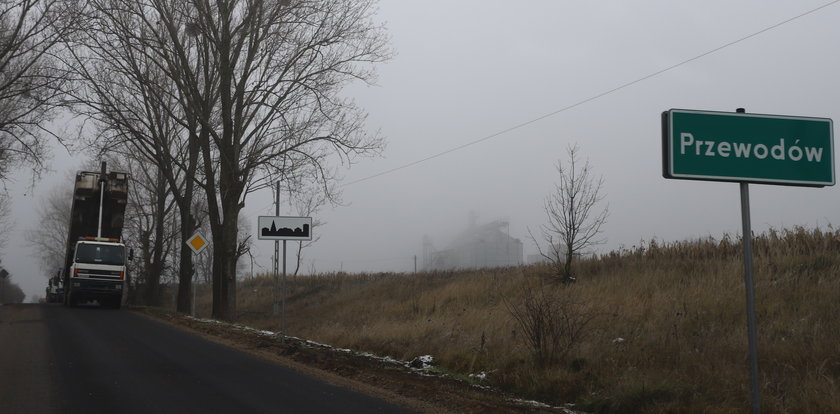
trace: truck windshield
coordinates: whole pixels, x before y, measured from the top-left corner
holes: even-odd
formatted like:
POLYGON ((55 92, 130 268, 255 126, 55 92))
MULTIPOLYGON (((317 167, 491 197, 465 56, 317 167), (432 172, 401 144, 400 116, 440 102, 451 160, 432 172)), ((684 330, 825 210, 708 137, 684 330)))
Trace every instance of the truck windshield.
POLYGON ((105 245, 84 243, 79 243, 76 250, 76 262, 115 265, 124 265, 124 246, 105 245))

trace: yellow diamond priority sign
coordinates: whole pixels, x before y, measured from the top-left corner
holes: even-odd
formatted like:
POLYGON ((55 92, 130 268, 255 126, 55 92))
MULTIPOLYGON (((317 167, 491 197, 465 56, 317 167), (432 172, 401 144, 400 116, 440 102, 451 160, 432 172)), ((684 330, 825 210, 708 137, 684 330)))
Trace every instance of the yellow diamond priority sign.
POLYGON ((193 252, 197 254, 204 250, 208 245, 207 240, 202 236, 200 232, 196 232, 194 235, 189 238, 186 242, 189 247, 193 250, 193 252))

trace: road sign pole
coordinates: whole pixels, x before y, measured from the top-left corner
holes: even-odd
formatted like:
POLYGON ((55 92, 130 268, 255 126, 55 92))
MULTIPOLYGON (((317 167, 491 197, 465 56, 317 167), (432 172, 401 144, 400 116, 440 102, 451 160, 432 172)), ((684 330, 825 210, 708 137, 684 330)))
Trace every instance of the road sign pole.
POLYGON ((286 293, 286 251, 287 241, 283 239, 283 253, 282 257, 283 259, 281 289, 282 287, 281 300, 281 334, 285 341, 286 331, 286 322, 285 303, 287 294, 286 293))
POLYGON ((744 255, 744 277, 746 294, 749 350, 750 357, 750 376, 752 399, 752 408, 754 414, 760 414, 760 409, 758 379, 757 334, 757 328, 755 310, 755 300, 753 276, 752 247, 751 239, 752 239, 750 216, 749 194, 748 183, 740 183, 742 225, 742 239, 744 255))
POLYGON ((258 240, 275 240, 274 295, 274 315, 280 314, 280 335, 285 339, 286 331, 286 320, 285 305, 287 293, 286 285, 287 261, 287 240, 297 241, 312 240, 313 217, 279 217, 279 202, 280 186, 278 181, 277 186, 276 216, 258 216, 258 240), (278 291, 277 284, 280 257, 279 240, 283 240, 282 253, 282 275, 278 291))
MULTIPOLYGON (((746 303, 750 368, 750 382, 752 401, 752 409, 754 414, 760 414, 760 402, 758 382, 757 329, 755 310, 755 300, 753 274, 752 247, 752 238, 749 197, 749 184, 745 182, 739 182, 740 192, 742 227, 742 240, 744 256, 744 277, 746 297, 746 303)), ((737 108, 735 113, 745 113, 745 108, 737 108)))
POLYGON ((736 113, 672 109, 662 113, 663 146, 662 175, 668 179, 677 179, 738 182, 740 186, 742 225, 742 236, 750 366, 750 383, 753 413, 760 414, 757 338, 749 197, 749 183, 774 184, 819 187, 835 185, 833 124, 832 119, 781 115, 746 114, 744 108, 737 108, 736 113))
MULTIPOLYGON (((186 243, 192 250, 197 259, 209 244, 206 239, 202 236, 200 231, 196 231, 193 236, 192 236, 186 240, 186 243)), ((191 293, 190 311, 191 315, 195 316, 196 287, 195 286, 197 282, 196 277, 198 272, 194 270, 190 277, 189 291, 186 293, 189 297, 191 293)), ((196 258, 193 262, 194 269, 196 262, 196 258)))
POLYGON ((190 285, 192 293, 191 308, 191 316, 195 317, 196 315, 195 309, 196 305, 195 303, 196 301, 196 283, 195 278, 196 277, 192 276, 192 281, 190 285))
POLYGON ((279 270, 278 272, 279 258, 279 241, 275 239, 274 244, 273 267, 272 301, 273 305, 272 315, 276 316, 279 314, 278 299, 278 278, 279 270))
MULTIPOLYGON (((272 314, 276 317, 279 313, 278 304, 278 283, 279 261, 279 241, 275 239, 274 244, 273 278, 272 300, 273 306, 273 310, 272 314)), ((280 187, 280 181, 277 181, 276 188, 275 215, 279 217, 280 187)))
MULTIPOLYGON (((752 247, 752 238, 749 197, 749 187, 747 182, 739 182, 740 190, 742 225, 742 239, 744 255, 744 275, 746 298, 749 354, 750 362, 750 381, 752 400, 752 409, 754 414, 760 414, 760 403, 758 379, 757 325, 755 311, 755 300, 753 274, 752 247)), ((745 113, 745 108, 737 108, 735 113, 745 113)))

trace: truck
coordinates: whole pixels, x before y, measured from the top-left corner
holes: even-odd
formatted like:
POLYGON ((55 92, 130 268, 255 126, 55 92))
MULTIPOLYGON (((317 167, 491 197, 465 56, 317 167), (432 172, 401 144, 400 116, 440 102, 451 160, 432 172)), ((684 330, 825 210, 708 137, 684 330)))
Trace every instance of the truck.
POLYGON ((63 287, 62 285, 63 281, 61 276, 62 272, 60 269, 54 276, 50 277, 48 281, 48 285, 46 289, 46 303, 62 303, 64 295, 63 287))
POLYGON ((101 172, 81 171, 76 173, 63 269, 64 304, 70 307, 96 300, 100 306, 120 309, 126 288, 126 247, 122 240, 122 233, 128 194, 128 174, 123 172, 114 172, 106 173, 106 163, 102 161, 101 172))

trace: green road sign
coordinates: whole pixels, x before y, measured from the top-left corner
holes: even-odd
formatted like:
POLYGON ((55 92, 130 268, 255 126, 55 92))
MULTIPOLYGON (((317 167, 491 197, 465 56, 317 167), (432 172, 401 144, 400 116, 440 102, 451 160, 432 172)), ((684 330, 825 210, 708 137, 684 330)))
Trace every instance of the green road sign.
POLYGON ((835 185, 832 119, 820 118, 672 109, 662 113, 663 141, 663 174, 664 178, 721 181, 727 181, 821 187, 835 185))

